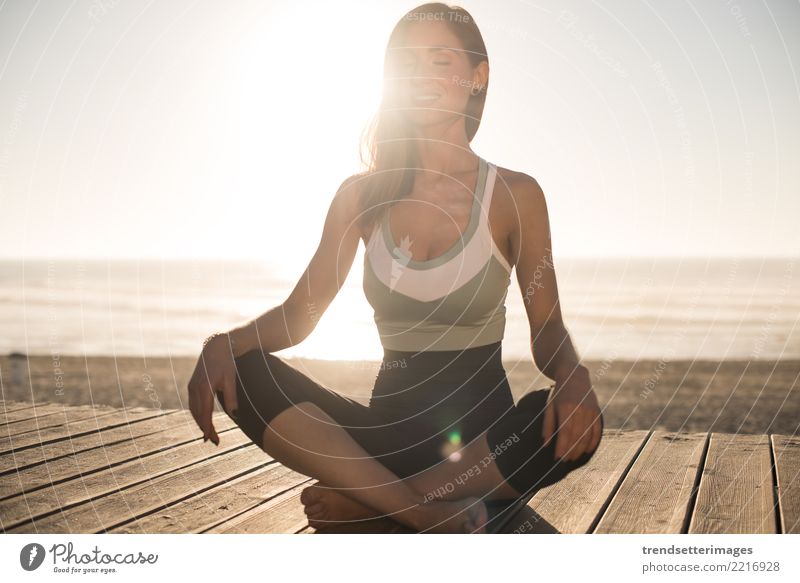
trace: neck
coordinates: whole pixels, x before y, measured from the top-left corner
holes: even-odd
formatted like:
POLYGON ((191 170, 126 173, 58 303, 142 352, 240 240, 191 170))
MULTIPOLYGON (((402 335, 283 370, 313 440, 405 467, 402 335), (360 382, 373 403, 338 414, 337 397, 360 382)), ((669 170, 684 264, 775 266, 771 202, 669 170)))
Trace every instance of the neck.
POLYGON ((419 163, 419 167, 426 170, 424 179, 436 180, 438 176, 449 176, 474 169, 477 156, 472 150, 466 136, 463 118, 456 123, 445 126, 430 126, 417 128, 415 141, 419 163))

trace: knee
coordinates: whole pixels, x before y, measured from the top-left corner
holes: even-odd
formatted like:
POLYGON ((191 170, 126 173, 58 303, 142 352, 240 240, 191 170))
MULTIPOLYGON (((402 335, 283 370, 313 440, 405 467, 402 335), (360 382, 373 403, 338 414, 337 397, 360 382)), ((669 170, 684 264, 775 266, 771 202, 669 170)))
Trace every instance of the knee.
POLYGON ((243 401, 260 403, 285 400, 285 395, 290 389, 293 384, 287 372, 288 365, 275 355, 255 349, 235 358, 235 382, 240 407, 243 401))
POLYGON ((263 362, 275 356, 271 353, 257 348, 254 348, 245 353, 235 357, 234 361, 237 365, 241 363, 246 364, 256 362, 263 362))
POLYGON ((602 439, 603 419, 600 415, 601 431, 601 440, 574 460, 565 460, 555 458, 555 450, 559 434, 558 429, 547 444, 543 446, 543 436, 544 414, 549 394, 549 388, 533 391, 523 396, 514 411, 504 416, 487 431, 487 440, 490 450, 499 453, 495 457, 495 462, 506 481, 520 493, 530 491, 531 488, 542 488, 561 480, 569 473, 585 465, 594 457, 602 439))
POLYGON ((257 349, 254 349, 235 358, 234 361, 236 370, 243 383, 256 382, 260 384, 266 379, 274 377, 281 362, 274 354, 257 349))

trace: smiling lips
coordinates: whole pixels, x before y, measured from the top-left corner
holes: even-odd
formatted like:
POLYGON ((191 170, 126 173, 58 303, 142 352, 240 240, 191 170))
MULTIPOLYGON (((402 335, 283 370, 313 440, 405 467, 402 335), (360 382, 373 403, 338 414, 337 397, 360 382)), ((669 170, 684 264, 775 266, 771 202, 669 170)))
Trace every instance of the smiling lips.
POLYGON ((431 103, 439 99, 440 95, 436 93, 428 92, 413 95, 412 98, 413 101, 418 103, 425 104, 431 103))

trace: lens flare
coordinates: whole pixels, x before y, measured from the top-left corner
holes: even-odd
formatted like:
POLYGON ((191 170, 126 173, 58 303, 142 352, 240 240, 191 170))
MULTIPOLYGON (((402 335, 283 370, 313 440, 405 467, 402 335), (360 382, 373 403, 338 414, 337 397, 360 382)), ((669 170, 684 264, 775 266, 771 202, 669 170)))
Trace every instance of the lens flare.
POLYGON ((460 460, 462 456, 459 450, 462 442, 460 431, 456 430, 452 430, 448 435, 447 439, 441 449, 442 457, 449 459, 451 461, 456 462, 460 460))

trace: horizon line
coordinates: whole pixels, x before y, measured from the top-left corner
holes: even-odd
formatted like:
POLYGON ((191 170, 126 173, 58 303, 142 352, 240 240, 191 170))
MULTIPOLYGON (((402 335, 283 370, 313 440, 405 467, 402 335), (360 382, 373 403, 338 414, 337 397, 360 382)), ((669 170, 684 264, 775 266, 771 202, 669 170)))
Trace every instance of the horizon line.
MULTIPOLYGON (((265 258, 246 256, 165 256, 161 257, 151 256, 127 256, 113 257, 91 256, 32 256, 20 257, 0 256, 0 262, 13 262, 70 261, 103 262, 167 262, 182 261, 215 262, 223 261, 238 262, 256 262, 271 263, 265 258)), ((554 259, 567 260, 682 260, 779 260, 800 260, 800 253, 794 255, 790 254, 780 255, 776 254, 758 255, 569 255, 553 254, 554 259)))

